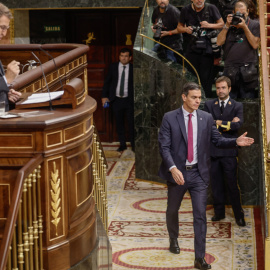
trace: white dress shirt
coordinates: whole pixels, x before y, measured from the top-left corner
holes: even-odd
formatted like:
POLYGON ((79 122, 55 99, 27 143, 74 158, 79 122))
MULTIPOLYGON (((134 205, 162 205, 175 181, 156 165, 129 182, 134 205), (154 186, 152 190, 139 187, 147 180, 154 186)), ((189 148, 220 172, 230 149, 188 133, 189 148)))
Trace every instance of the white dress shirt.
POLYGON ((224 108, 225 108, 228 102, 230 97, 228 96, 229 97, 225 100, 220 100, 219 98, 219 105, 221 108, 222 103, 221 105, 221 102, 224 101, 224 108))
MULTIPOLYGON (((116 90, 116 95, 117 97, 121 97, 120 94, 120 89, 122 73, 124 68, 123 69, 124 65, 120 62, 119 61, 118 70, 118 82, 116 90)), ((127 64, 125 69, 125 73, 124 90, 124 96, 122 97, 128 97, 128 85, 129 69, 129 64, 127 64)))
MULTIPOLYGON (((195 109, 192 113, 192 115, 193 115, 191 119, 192 119, 193 135, 193 159, 191 163, 187 160, 186 161, 186 165, 192 165, 198 163, 197 150, 197 136, 198 130, 197 113, 195 109)), ((189 114, 191 114, 182 107, 183 112, 185 124, 187 137, 188 139, 188 128, 189 114)))
MULTIPOLYGON (((192 113, 192 115, 193 115, 191 119, 192 119, 193 135, 193 159, 191 163, 186 159, 186 165, 193 165, 197 163, 198 163, 197 148, 198 127, 197 116, 197 112, 195 109, 192 113)), ((183 105, 182 108, 184 119, 186 131, 187 137, 188 139, 188 127, 189 115, 190 113, 183 108, 183 105)), ((169 168, 170 172, 172 168, 177 167, 174 165, 169 168)))

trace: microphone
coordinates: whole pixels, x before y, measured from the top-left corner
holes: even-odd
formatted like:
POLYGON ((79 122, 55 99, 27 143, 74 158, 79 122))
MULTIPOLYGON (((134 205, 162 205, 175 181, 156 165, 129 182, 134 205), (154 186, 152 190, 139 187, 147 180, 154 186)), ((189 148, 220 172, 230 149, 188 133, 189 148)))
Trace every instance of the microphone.
POLYGON ((47 90, 49 97, 50 110, 52 111, 53 110, 51 97, 50 92, 46 78, 42 65, 41 61, 40 60, 35 54, 34 52, 31 52, 33 56, 37 59, 40 64, 41 69, 43 74, 43 78, 44 78, 47 89, 47 90))
POLYGON ((49 56, 51 60, 53 60, 55 66, 55 70, 57 70, 58 78, 61 85, 61 89, 63 89, 63 86, 62 81, 60 77, 59 71, 55 62, 54 58, 50 53, 45 50, 40 46, 39 49, 44 52, 47 56, 49 56))

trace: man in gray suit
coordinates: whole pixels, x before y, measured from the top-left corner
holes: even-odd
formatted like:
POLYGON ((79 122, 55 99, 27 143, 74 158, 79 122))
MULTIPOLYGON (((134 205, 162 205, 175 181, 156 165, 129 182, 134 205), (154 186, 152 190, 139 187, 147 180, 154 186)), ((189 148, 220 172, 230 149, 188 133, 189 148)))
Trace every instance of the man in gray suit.
POLYGON ((246 137, 247 132, 237 138, 225 138, 221 136, 217 129, 211 114, 198 110, 201 100, 201 91, 200 86, 191 82, 184 85, 183 94, 182 93, 183 107, 165 114, 159 132, 159 144, 162 161, 159 172, 159 176, 167 181, 168 191, 168 200, 166 216, 167 227, 170 239, 170 251, 178 255, 180 251, 177 240, 179 232, 178 212, 184 195, 188 189, 191 196, 193 210, 195 239, 194 243, 195 247, 195 258, 194 267, 198 269, 211 269, 211 265, 205 261, 206 219, 207 189, 209 184, 210 174, 209 176, 211 162, 210 155, 210 146, 212 141, 217 147, 228 148, 234 148, 238 146, 249 146, 255 141, 251 138, 246 137))
MULTIPOLYGON (((6 74, 5 72, 2 64, 0 60, 0 101, 5 101, 6 111, 10 110, 9 109, 9 101, 14 102, 18 100, 21 95, 21 93, 9 88, 9 84, 11 84, 13 80, 17 77, 20 71, 19 66, 20 63, 14 60, 12 62, 8 64, 6 70, 6 74)), ((12 15, 8 8, 0 2, 0 40, 5 36, 6 36, 10 21, 12 19, 12 15)))

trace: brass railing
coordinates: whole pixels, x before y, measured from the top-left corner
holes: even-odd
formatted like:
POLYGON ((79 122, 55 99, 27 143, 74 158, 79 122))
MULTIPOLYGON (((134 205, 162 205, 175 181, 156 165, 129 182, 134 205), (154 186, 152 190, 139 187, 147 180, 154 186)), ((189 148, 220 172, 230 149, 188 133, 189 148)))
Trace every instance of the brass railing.
POLYGON ((15 188, 13 193, 6 224, 0 251, 1 256, 0 267, 1 270, 7 269, 8 270, 14 269, 27 270, 43 269, 43 248, 42 240, 43 228, 42 223, 41 200, 40 177, 41 179, 41 165, 42 159, 41 155, 34 158, 19 171, 15 188), (32 170, 32 172, 28 173, 29 164, 36 166, 36 169, 32 170), (24 173, 23 178, 21 178, 24 173))
POLYGON ((170 50, 182 58, 182 72, 184 77, 186 72, 185 66, 185 62, 187 62, 193 70, 196 75, 198 82, 199 85, 201 85, 201 83, 198 72, 197 71, 193 65, 192 65, 188 59, 187 59, 181 54, 173 49, 162 43, 152 38, 147 36, 142 33, 144 31, 145 25, 144 26, 145 18, 145 12, 147 8, 147 14, 148 18, 150 16, 149 9, 149 5, 148 1, 150 0, 146 0, 144 6, 142 14, 140 29, 140 35, 142 38, 141 46, 141 50, 143 53, 144 45, 144 38, 145 38, 159 44, 164 47, 170 50))
POLYGON ((107 170, 107 165, 106 160, 96 129, 93 135, 93 146, 92 150, 93 158, 93 166, 94 188, 94 196, 97 208, 101 217, 104 227, 107 232, 108 228, 108 211, 107 188, 107 184, 106 180, 107 170))

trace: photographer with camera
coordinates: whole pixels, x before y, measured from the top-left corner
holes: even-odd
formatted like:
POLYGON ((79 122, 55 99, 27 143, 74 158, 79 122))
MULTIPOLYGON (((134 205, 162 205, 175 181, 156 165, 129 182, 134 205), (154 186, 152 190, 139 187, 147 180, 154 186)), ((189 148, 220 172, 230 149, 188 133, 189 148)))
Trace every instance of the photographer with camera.
POLYGON ((240 0, 236 2, 234 9, 234 13, 228 15, 226 23, 217 38, 217 43, 219 46, 224 45, 224 61, 225 65, 224 70, 224 75, 230 78, 232 83, 232 89, 230 95, 233 98, 255 98, 255 89, 258 85, 258 73, 257 64, 258 58, 257 53, 257 49, 259 45, 260 37, 260 26, 259 21, 250 19, 248 5, 244 0, 240 0))
POLYGON ((181 10, 180 21, 178 28, 178 33, 184 33, 184 40, 188 42, 188 45, 185 54, 186 57, 196 69, 199 75, 206 97, 211 97, 213 80, 212 77, 212 73, 214 61, 214 55, 218 48, 216 43, 217 29, 223 28, 224 22, 216 6, 206 3, 205 0, 193 0, 192 3, 186 6, 181 10))
MULTIPOLYGON (((151 28, 154 34, 154 39, 173 49, 181 54, 183 49, 182 46, 183 41, 182 39, 182 35, 177 32, 177 26, 179 22, 180 16, 180 12, 177 8, 170 4, 169 5, 169 0, 156 0, 158 6, 154 9, 152 17, 152 22, 153 24, 151 28)), ((153 51, 157 52, 158 56, 162 58, 166 58, 175 62, 177 62, 178 56, 172 51, 157 43, 154 47, 153 51)))

